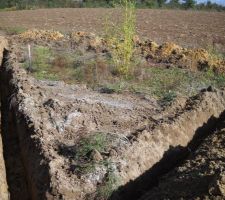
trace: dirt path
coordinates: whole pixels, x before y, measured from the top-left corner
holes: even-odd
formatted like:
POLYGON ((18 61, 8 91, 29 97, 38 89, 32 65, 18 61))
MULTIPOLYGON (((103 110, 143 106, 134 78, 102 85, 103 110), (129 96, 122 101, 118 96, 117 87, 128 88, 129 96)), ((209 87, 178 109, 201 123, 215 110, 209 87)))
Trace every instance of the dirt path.
MULTIPOLYGON (((137 22, 138 34, 149 38, 159 43, 168 41, 172 41, 182 46, 193 47, 205 47, 214 45, 225 53, 225 12, 202 12, 190 11, 168 10, 160 10, 140 9, 137 13, 137 22)), ((46 9, 22 11, 4 12, 0 12, 0 27, 4 28, 7 27, 41 28, 50 29, 57 29, 65 32, 73 30, 78 31, 98 32, 102 32, 104 28, 103 24, 104 24, 106 18, 112 16, 113 12, 113 18, 119 19, 120 15, 117 10, 100 8, 94 9, 77 9, 67 8, 65 9, 46 9)))

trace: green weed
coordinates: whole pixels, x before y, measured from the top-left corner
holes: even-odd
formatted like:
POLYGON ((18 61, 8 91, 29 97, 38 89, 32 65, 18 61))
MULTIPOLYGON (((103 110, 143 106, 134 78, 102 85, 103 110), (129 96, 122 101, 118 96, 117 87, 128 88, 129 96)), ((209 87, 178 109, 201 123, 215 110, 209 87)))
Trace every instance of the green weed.
POLYGON ((96 150, 101 153, 102 152, 104 152, 108 145, 107 138, 106 134, 100 133, 95 133, 95 134, 85 138, 82 138, 79 142, 76 153, 75 158, 76 159, 78 163, 76 171, 79 174, 85 174, 94 172, 96 165, 96 164, 101 165, 107 166, 108 164, 109 163, 105 160, 99 161, 97 162, 88 157, 90 156, 90 153, 94 150, 96 150))
POLYGON ((76 155, 78 159, 81 158, 85 158, 89 152, 90 153, 94 149, 100 152, 103 152, 107 146, 107 139, 106 134, 101 133, 97 133, 95 134, 90 136, 86 138, 81 139, 79 143, 78 151, 77 151, 76 155))
POLYGON ((207 50, 213 60, 225 59, 225 55, 224 55, 220 52, 213 46, 209 46, 208 45, 207 50))
MULTIPOLYGON (((44 79, 51 80, 58 80, 59 78, 58 74, 56 73, 51 72, 51 65, 50 61, 52 54, 51 50, 49 48, 41 46, 36 46, 33 51, 32 66, 32 70, 35 77, 36 78, 40 80, 46 80, 44 79)), ((26 68, 28 68, 28 63, 25 63, 26 68)))
POLYGON ((127 83, 126 82, 121 80, 122 81, 120 81, 113 83, 109 83, 102 86, 100 91, 102 91, 102 93, 120 93, 124 91, 127 87, 127 83), (107 92, 108 91, 110 92, 107 92))

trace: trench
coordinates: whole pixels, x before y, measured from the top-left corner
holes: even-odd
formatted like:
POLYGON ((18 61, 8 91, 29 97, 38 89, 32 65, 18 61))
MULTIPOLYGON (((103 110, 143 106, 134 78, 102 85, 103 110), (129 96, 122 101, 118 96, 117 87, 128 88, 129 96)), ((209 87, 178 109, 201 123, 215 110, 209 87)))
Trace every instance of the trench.
POLYGON ((37 142, 30 137, 34 132, 34 128, 19 109, 19 103, 17 97, 18 87, 15 81, 15 72, 9 65, 8 58, 10 54, 9 50, 4 50, 3 56, 3 60, 0 71, 0 86, 1 108, 1 132, 3 147, 3 153, 5 164, 7 181, 10 200, 42 200, 46 199, 46 195, 49 188, 49 181, 48 166, 45 161, 37 142))
MULTIPOLYGON (((1 132, 3 145, 3 149, 6 171, 6 177, 11 200, 37 200, 52 199, 52 197, 47 197, 46 193, 50 190, 49 169, 47 165, 39 165, 42 161, 41 153, 41 149, 37 148, 30 136, 34 130, 30 128, 24 116, 18 114, 18 103, 14 96, 17 92, 17 88, 12 83, 13 75, 14 71, 9 69, 6 70, 6 65, 8 65, 8 57, 9 53, 6 49, 4 52, 2 64, 0 70, 0 86, 1 108, 1 132)), ((163 175, 167 173, 186 159, 190 152, 195 150, 207 136, 213 132, 224 117, 225 115, 221 110, 221 114, 218 118, 211 116, 206 123, 202 124, 202 126, 197 129, 193 138, 186 147, 176 146, 177 147, 172 147, 166 152, 161 160, 143 174, 134 180, 122 186, 112 195, 111 199, 125 199, 135 200, 139 198, 149 190, 154 187, 157 186, 159 178, 163 175)))
POLYGON ((2 138, 4 154, 7 181, 10 195, 10 200, 18 200, 22 199, 27 200, 31 199, 28 190, 28 186, 27 182, 25 169, 24 164, 22 160, 18 134, 16 128, 16 121, 15 114, 14 110, 10 108, 10 96, 11 96, 9 87, 10 79, 13 78, 6 75, 3 69, 7 62, 8 51, 6 49, 3 53, 3 59, 0 74, 1 72, 1 126, 2 138))
POLYGON ((117 191, 116 190, 110 199, 115 200, 119 199, 124 200, 128 199, 131 200, 136 200, 140 198, 153 188, 158 186, 160 178, 171 171, 176 167, 182 164, 189 156, 192 152, 196 151, 203 141, 211 134, 213 134, 224 120, 225 118, 225 111, 223 111, 218 118, 213 116, 209 118, 207 122, 197 129, 193 137, 185 147, 179 146, 173 147, 171 146, 169 150, 164 153, 163 158, 143 174, 134 180, 129 182, 125 185, 120 187, 117 191))

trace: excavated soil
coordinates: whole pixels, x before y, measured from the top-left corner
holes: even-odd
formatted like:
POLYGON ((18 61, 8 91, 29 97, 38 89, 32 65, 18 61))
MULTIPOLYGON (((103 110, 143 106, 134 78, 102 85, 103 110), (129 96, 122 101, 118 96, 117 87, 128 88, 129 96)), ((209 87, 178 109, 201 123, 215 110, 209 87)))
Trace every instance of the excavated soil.
MULTIPOLYGON (((223 161, 225 156, 222 149, 224 137, 223 133, 225 102, 225 90, 211 87, 202 90, 196 95, 190 98, 186 97, 178 98, 169 106, 161 106, 155 98, 138 95, 129 92, 120 94, 114 93, 110 94, 94 91, 84 85, 70 85, 60 81, 35 80, 23 67, 24 53, 17 44, 26 45, 30 43, 41 42, 42 45, 58 46, 58 48, 73 48, 77 47, 86 49, 91 46, 91 52, 95 54, 104 51, 104 45, 96 46, 96 37, 85 36, 74 34, 79 41, 85 39, 84 43, 71 42, 71 40, 60 40, 62 34, 58 33, 50 34, 51 38, 30 39, 30 31, 27 38, 23 35, 12 37, 10 42, 11 48, 5 49, 0 73, 1 109, 1 132, 7 180, 2 179, 6 189, 8 184, 11 200, 48 199, 82 200, 129 199, 185 199, 202 198, 206 196, 219 199, 224 199, 223 161), (185 187, 191 179, 194 183, 192 195, 185 187), (173 188, 177 188, 179 184, 181 193, 174 192, 173 188), (200 185, 198 191, 194 190, 197 185, 200 185), (55 42, 49 41, 53 38, 57 38, 55 42), (180 167, 174 168, 181 163, 180 167), (16 46, 13 41, 17 42, 16 46)), ((150 62, 160 62, 158 57, 164 55, 166 60, 176 60, 180 54, 192 55, 191 51, 180 47, 174 44, 168 45, 168 43, 160 46, 151 41, 138 43, 140 51, 146 56, 151 54, 150 62), (157 46, 155 53, 152 48, 153 44, 157 46)), ((198 54, 203 53, 203 57, 210 64, 207 52, 199 49, 198 54)), ((224 67, 224 60, 220 60, 222 68, 224 67)), ((42 32, 49 38, 48 32, 42 32)), ((194 70, 199 70, 197 64, 194 70)), ((35 33, 35 38, 40 36, 35 33)), ((5 173, 3 168, 3 178, 5 173)))
POLYGON ((144 195, 140 200, 163 199, 216 199, 220 200, 225 198, 225 173, 224 175, 225 164, 224 160, 225 156, 225 147, 224 126, 225 128, 224 115, 218 125, 217 125, 215 130, 209 134, 209 136, 203 140, 200 146, 196 149, 190 152, 190 156, 185 161, 159 180, 158 186, 154 188, 144 195))
POLYGON ((1 86, 3 134, 4 154, 6 163, 7 179, 12 199, 64 199, 68 200, 83 199, 136 199, 142 195, 141 189, 147 190, 146 186, 155 184, 160 176, 171 169, 178 162, 188 154, 187 145, 198 132, 199 128, 203 127, 209 130, 216 125, 225 106, 225 95, 223 90, 217 90, 209 88, 193 98, 181 100, 167 108, 162 108, 152 99, 145 99, 129 94, 125 96, 120 94, 102 94, 80 86, 66 84, 62 82, 46 81, 38 81, 31 77, 20 67, 14 54, 5 51, 3 64, 1 68, 1 86), (100 132, 107 140, 107 147, 99 151, 93 149, 90 155, 90 163, 94 164, 94 169, 82 172, 76 170, 83 164, 76 155, 79 151, 81 139, 90 137, 100 132), (101 196, 100 189, 107 184, 107 180, 112 172, 119 180, 116 187, 122 186, 111 197, 101 196), (164 159, 171 164, 165 167, 164 159))

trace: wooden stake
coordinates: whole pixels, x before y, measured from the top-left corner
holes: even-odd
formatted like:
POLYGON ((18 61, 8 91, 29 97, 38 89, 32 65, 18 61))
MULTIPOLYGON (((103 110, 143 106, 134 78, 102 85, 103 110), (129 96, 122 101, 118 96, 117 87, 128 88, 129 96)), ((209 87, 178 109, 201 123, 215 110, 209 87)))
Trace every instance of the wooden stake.
POLYGON ((31 67, 32 63, 32 59, 31 52, 31 47, 29 43, 28 46, 28 57, 29 63, 28 70, 30 73, 32 69, 32 65, 31 67))

